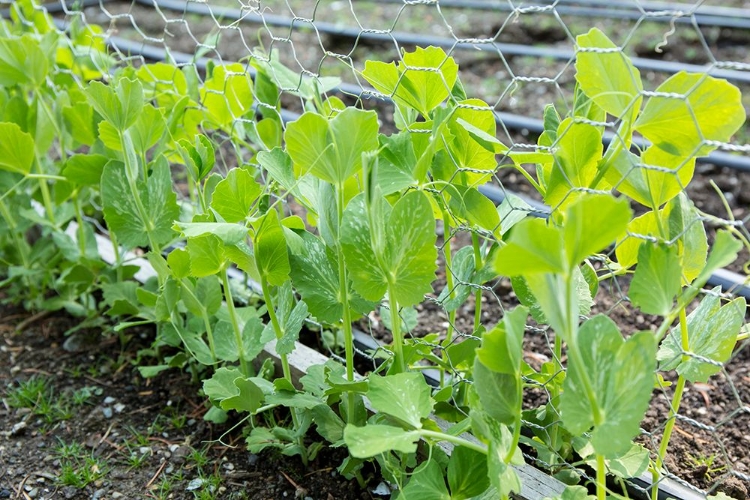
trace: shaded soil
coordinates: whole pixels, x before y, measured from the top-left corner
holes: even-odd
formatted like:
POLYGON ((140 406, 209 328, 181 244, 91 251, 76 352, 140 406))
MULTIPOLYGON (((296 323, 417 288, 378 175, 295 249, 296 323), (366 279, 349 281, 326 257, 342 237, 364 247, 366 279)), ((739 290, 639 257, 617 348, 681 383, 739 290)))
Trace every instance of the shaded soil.
POLYGON ((324 450, 305 468, 298 457, 285 457, 273 451, 255 455, 246 451, 240 429, 231 428, 237 421, 215 426, 201 419, 207 408, 198 393, 200 386, 186 373, 166 372, 153 379, 143 379, 137 372, 132 355, 149 336, 148 330, 136 333, 124 352, 117 337, 104 335, 100 330, 84 330, 77 333, 85 342, 69 342, 66 350, 64 332, 76 325, 76 320, 65 315, 53 315, 36 320, 15 334, 16 325, 29 318, 30 314, 0 306, 0 498, 67 499, 133 499, 156 498, 171 499, 216 498, 239 499, 371 499, 371 494, 354 482, 345 479, 335 471, 346 454, 342 450, 324 450), (47 381, 48 392, 39 397, 33 409, 13 407, 14 396, 21 386, 34 379, 47 381), (86 470, 93 481, 80 488, 63 484, 72 469, 82 475, 86 470), (65 458, 64 445, 80 447, 74 457, 65 458), (84 403, 75 402, 74 394, 91 393, 84 403), (48 400, 54 407, 46 412, 41 409, 48 400))

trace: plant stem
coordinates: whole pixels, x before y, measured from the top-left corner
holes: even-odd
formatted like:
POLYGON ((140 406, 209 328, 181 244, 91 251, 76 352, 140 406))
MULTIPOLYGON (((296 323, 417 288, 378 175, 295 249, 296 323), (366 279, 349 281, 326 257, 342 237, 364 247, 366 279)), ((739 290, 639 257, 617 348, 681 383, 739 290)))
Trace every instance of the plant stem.
POLYGON ((201 316, 203 320, 207 335, 210 350, 213 362, 216 363, 218 360, 215 351, 215 344, 209 316, 202 304, 193 293, 192 289, 186 285, 184 277, 181 281, 183 291, 189 295, 196 304, 201 304, 201 316))
MULTIPOLYGON (((345 264, 343 251, 340 242, 337 250, 338 256, 339 286, 339 300, 342 305, 343 310, 342 315, 342 326, 344 333, 345 352, 347 381, 354 381, 354 357, 353 336, 351 314, 349 304, 348 273, 345 264)), ((343 185, 336 185, 337 209, 338 228, 340 229, 342 225, 345 201, 343 185)), ((348 409, 347 414, 347 422, 353 424, 354 422, 354 407, 356 403, 356 394, 350 390, 347 394, 348 409)))
POLYGON ((424 429, 418 431, 421 436, 449 442, 456 444, 478 452, 485 455, 488 453, 487 448, 481 444, 472 442, 458 436, 424 429))
POLYGON ((589 185, 589 189, 596 189, 598 185, 605 176, 612 165, 613 161, 620 152, 629 148, 629 144, 625 144, 625 140, 629 143, 632 135, 631 122, 628 118, 621 123, 600 164, 601 165, 595 177, 589 185))
POLYGON ((250 376, 250 372, 248 366, 247 361, 244 356, 244 352, 241 332, 239 326, 239 320, 236 312, 230 287, 226 267, 221 272, 221 277, 224 290, 225 299, 234 333, 239 355, 239 359, 242 373, 246 376, 250 376))
MULTIPOLYGON (((515 422, 513 435, 510 447, 504 461, 506 464, 510 464, 512 460, 519 442, 520 441, 521 427, 522 429, 521 415, 518 415, 515 422)), ((516 396, 518 401, 523 401, 523 383, 518 383, 516 396)), ((521 379, 521 374, 519 371, 516 376, 517 376, 520 382, 521 379)))
MULTIPOLYGON (((452 270, 452 255, 450 233, 450 215, 447 210, 442 209, 443 223, 443 236, 444 242, 443 251, 445 266, 444 272, 446 280, 446 286, 449 292, 449 299, 453 299, 455 291, 452 270)), ((449 313, 449 319, 446 334, 446 341, 450 342, 452 338, 453 334, 456 315, 456 311, 454 310, 449 313)), ((440 369, 440 386, 442 389, 445 385, 445 369, 440 369)), ((447 363, 447 355, 444 349, 440 351, 443 361, 447 363)))
POLYGON ((40 175, 38 178, 38 183, 42 196, 43 202, 47 216, 52 225, 56 226, 54 210, 52 204, 50 192, 46 179, 43 178, 44 172, 41 164, 36 156, 34 162, 40 175))
POLYGON ((401 321, 397 299, 395 293, 395 284, 389 281, 388 288, 388 296, 391 320, 391 328, 393 339, 393 347, 395 355, 394 363, 397 369, 395 373, 402 373, 406 371, 406 365, 404 357, 403 348, 404 339, 401 330, 401 321))
POLYGON ((604 456, 600 454, 596 454, 597 469, 596 482, 597 496, 597 500, 606 500, 606 466, 604 456))
MULTIPOLYGON (((482 288, 477 288, 475 292, 475 309, 473 331, 475 334, 481 325, 482 299, 482 288)), ((476 232, 472 232, 472 244, 474 251, 475 272, 478 273, 484 265, 481 253, 479 238, 476 232)))
MULTIPOLYGON (((279 341, 283 338, 284 332, 281 327, 276 313, 275 308, 270 292, 270 288, 265 277, 261 276, 261 286, 265 303, 267 307, 269 316, 274 330, 277 341, 279 341)), ((287 356, 286 354, 280 354, 280 356, 284 377, 290 384, 293 383, 287 356)))
MULTIPOLYGON (((0 198, 0 213, 6 221, 11 237, 25 269, 30 270, 30 263, 28 259, 29 249, 24 237, 19 237, 17 230, 17 225, 15 220, 4 200, 0 198)), ((37 292, 36 288, 28 275, 23 278, 30 292, 31 296, 35 296, 37 292)))
POLYGON ((85 257, 86 242, 85 241, 85 230, 83 222, 82 212, 78 195, 77 191, 73 196, 73 200, 77 223, 78 225, 78 246, 81 257, 85 257))
MULTIPOLYGON (((679 410, 684 389, 686 384, 685 376, 679 375, 675 388, 669 411, 669 417, 664 429, 664 431, 657 456, 654 470, 652 472, 653 479, 652 494, 652 499, 656 500, 658 497, 658 481, 661 476, 661 470, 663 466, 663 461, 666 456, 670 439, 676 420, 676 416, 679 410)), ((683 351, 689 351, 689 336, 686 313, 684 306, 679 311, 681 339, 681 344, 683 351)), ((682 361, 684 362, 690 360, 689 356, 683 354, 682 361)))

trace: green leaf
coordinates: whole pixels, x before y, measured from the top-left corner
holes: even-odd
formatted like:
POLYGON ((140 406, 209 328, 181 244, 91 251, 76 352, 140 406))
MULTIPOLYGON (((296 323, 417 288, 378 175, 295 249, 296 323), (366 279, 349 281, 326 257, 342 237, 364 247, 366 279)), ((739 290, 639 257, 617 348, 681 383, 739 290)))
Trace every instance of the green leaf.
POLYGON ((211 276, 217 274, 223 270, 226 263, 226 257, 221 239, 214 235, 210 234, 187 239, 187 249, 190 260, 190 272, 192 276, 199 277, 211 276))
POLYGON ((285 133, 287 150, 300 174, 311 173, 318 178, 335 185, 341 185, 362 167, 362 153, 378 149, 378 123, 377 114, 373 111, 365 111, 354 108, 348 108, 329 120, 318 114, 310 112, 305 113, 297 120, 289 124, 285 133))
POLYGON ((406 431, 398 427, 374 424, 369 424, 364 427, 356 427, 348 423, 344 429, 344 440, 352 456, 358 458, 369 458, 392 450, 407 453, 415 453, 417 446, 416 442, 420 439, 419 431, 406 431))
POLYGON ((628 223, 632 217, 632 211, 629 206, 628 200, 624 198, 617 199, 608 195, 588 195, 569 206, 566 215, 566 221, 563 229, 563 233, 569 268, 577 266, 586 258, 602 250, 614 242, 624 234, 628 223))
POLYGON ((313 416, 313 422, 315 423, 317 432, 330 443, 340 443, 343 439, 343 434, 345 426, 344 422, 328 404, 320 404, 310 409, 313 416))
POLYGON ((116 85, 106 85, 97 81, 91 82, 86 90, 87 97, 91 105, 100 115, 120 132, 123 132, 136 122, 144 106, 143 90, 140 81, 121 78, 116 85))
POLYGON ((325 246, 321 240, 308 232, 300 233, 304 243, 301 253, 290 255, 291 275, 295 287, 307 304, 311 314, 322 322, 332 324, 342 319, 343 308, 341 304, 340 285, 336 257, 332 250, 325 246))
POLYGON ((341 231, 342 247, 354 288, 366 300, 380 300, 391 282, 399 306, 407 307, 422 302, 425 293, 432 291, 431 284, 435 277, 437 252, 435 246, 436 236, 431 204, 422 191, 411 191, 404 196, 391 208, 384 199, 380 204, 382 211, 379 217, 373 217, 372 225, 368 215, 363 194, 354 198, 345 210, 341 231))
POLYGON ((374 376, 370 377, 369 390, 367 395, 375 410, 396 418, 400 421, 414 428, 421 429, 421 420, 428 417, 432 409, 432 403, 430 399, 430 390, 421 374, 414 372, 409 373, 401 373, 384 377, 374 376))
POLYGON ((644 313, 665 316, 671 311, 676 295, 680 292, 681 284, 681 268, 676 245, 671 246, 661 243, 647 241, 640 245, 638 257, 638 265, 629 290, 629 296, 633 304, 641 309, 644 313))
POLYGON ((39 41, 29 34, 19 38, 12 38, 5 36, 0 40, 0 87, 12 87, 16 85, 29 85, 37 88, 42 85, 48 73, 49 66, 47 58, 40 45, 39 41))
POLYGON ((641 114, 635 124, 635 128, 656 146, 672 154, 686 157, 705 156, 711 151, 716 149, 716 145, 706 145, 705 141, 727 142, 745 121, 745 113, 739 89, 726 81, 702 74, 690 74, 683 71, 672 76, 656 89, 656 93, 665 95, 656 95, 649 98, 641 114), (674 97, 668 94, 675 94, 680 97, 674 97))
MULTIPOLYGON (((704 297, 700 304, 687 318, 688 338, 688 352, 719 363, 724 363, 729 360, 737 340, 737 336, 743 324, 746 311, 745 299, 741 297, 733 300, 722 306, 720 296, 721 288, 717 287, 704 297)), ((721 371, 721 367, 691 356, 683 356, 680 327, 678 326, 671 330, 662 343, 657 356, 662 371, 675 369, 690 382, 705 382, 713 375, 721 371)))
POLYGON ((119 243, 127 248, 149 246, 148 234, 150 230, 154 243, 160 246, 170 241, 175 236, 171 226, 179 216, 180 210, 176 200, 176 195, 172 189, 172 181, 168 163, 164 161, 157 161, 150 176, 145 183, 141 178, 136 181, 137 195, 145 213, 142 213, 137 203, 133 198, 127 179, 127 173, 124 165, 119 162, 110 161, 104 168, 101 185, 104 216, 110 229, 116 233, 119 243))
POLYGON ((742 248, 742 243, 738 240, 727 230, 720 229, 716 233, 715 239, 707 260, 703 269, 691 285, 691 288, 697 289, 702 287, 716 270, 726 266, 735 261, 738 253, 742 248))
POLYGON ((392 95, 397 103, 410 107, 418 111, 425 117, 434 109, 449 97, 458 75, 458 66, 452 57, 448 56, 443 49, 431 46, 426 48, 416 48, 414 52, 405 52, 397 67, 395 63, 388 64, 377 61, 367 61, 362 76, 376 89, 385 94, 392 95))
POLYGON ((235 168, 230 170, 225 179, 224 179, 217 184, 212 197, 211 206, 226 222, 235 223, 243 221, 248 217, 251 208, 261 194, 261 187, 253 178, 249 171, 243 168, 235 168))
POLYGON ((164 118, 163 111, 149 104, 145 104, 142 109, 130 132, 132 137, 133 145, 137 151, 144 153, 160 141, 166 130, 166 122, 164 118))
POLYGON ((167 262, 174 276, 179 279, 186 277, 190 275, 190 257, 188 251, 182 248, 176 248, 171 251, 167 257, 167 262))
POLYGON ((178 142, 178 149, 188 170, 192 179, 196 182, 200 181, 206 177, 211 171, 215 164, 215 152, 213 144, 208 138, 199 134, 195 136, 194 144, 186 139, 180 139, 178 142))
POLYGON ((500 234, 500 217, 493 202, 475 188, 455 185, 450 188, 451 197, 448 204, 452 214, 468 221, 471 225, 476 226, 496 234, 500 234))
POLYGON ((417 161, 414 150, 410 132, 404 131, 390 136, 380 135, 381 148, 378 160, 378 168, 376 172, 376 183, 383 196, 401 191, 417 183, 412 174, 417 161))
POLYGON ((477 357, 485 367, 495 372, 520 377, 522 356, 523 352, 522 343, 529 309, 520 306, 505 314, 502 321, 482 336, 482 346, 477 351, 477 357))
POLYGON ((695 158, 674 155, 656 146, 651 146, 643 152, 640 159, 634 154, 624 151, 619 154, 612 163, 612 167, 607 171, 606 178, 609 183, 616 186, 617 190, 648 207, 660 207, 665 203, 672 199, 685 189, 693 177, 695 166, 695 158), (667 169, 672 171, 663 171, 667 169))
POLYGON ((257 156, 257 160, 261 167, 266 170, 272 179, 288 192, 292 192, 296 196, 298 191, 296 188, 297 181, 295 177, 291 158, 287 152, 280 147, 276 147, 270 151, 260 151, 257 156))
POLYGON ((462 446, 458 446, 453 449, 447 470, 447 476, 451 494, 450 498, 455 500, 468 499, 480 495, 491 485, 488 477, 487 462, 486 456, 474 450, 469 449, 462 446))
POLYGON ((0 142, 0 169, 21 174, 26 174, 30 173, 35 157, 34 139, 27 133, 23 132, 21 128, 15 123, 10 123, 4 122, 0 124, 0 136, 2 139, 0 142))
POLYGON ((492 371, 483 364, 480 359, 476 357, 473 368, 474 382, 474 388, 479 396, 482 408, 494 419, 503 424, 510 425, 518 421, 520 416, 522 400, 519 393, 521 382, 520 374, 509 374, 492 371))
POLYGON ((508 276, 516 276, 540 273, 560 273, 564 271, 566 266, 562 252, 562 235, 558 229, 549 226, 546 220, 529 218, 518 223, 511 234, 507 244, 496 252, 495 259, 495 270, 500 274, 508 276))
POLYGON ((591 442, 596 452, 608 458, 616 458, 625 454, 630 448, 633 438, 639 433, 639 425, 648 407, 653 387, 656 347, 652 332, 638 332, 625 341, 615 323, 606 316, 598 315, 583 323, 576 340, 580 356, 569 357, 569 365, 560 402, 560 409, 564 427, 577 436, 591 430, 591 442), (591 393, 587 392, 585 378, 589 382, 591 393))
POLYGON ((263 393, 260 388, 249 379, 244 377, 239 370, 231 368, 222 367, 215 371, 212 377, 203 382, 203 389, 205 393, 212 401, 220 406, 222 410, 227 411, 233 409, 239 411, 246 411, 251 413, 259 408, 263 400, 263 393))
POLYGON ((464 170, 460 170, 450 179, 453 185, 474 185, 486 182, 490 179, 490 175, 497 167, 496 154, 505 154, 509 149, 495 138, 496 130, 496 118, 490 106, 485 102, 479 99, 467 99, 459 102, 448 124, 452 138, 448 143, 448 149, 453 169, 466 169, 486 171, 486 174, 464 170))
POLYGON ((257 269, 263 279, 273 286, 279 286, 289 279, 290 267, 286 240, 278 218, 278 214, 275 210, 271 210, 261 219, 257 223, 256 233, 254 239, 254 246, 257 269))
POLYGON ((220 223, 208 222, 186 223, 178 222, 174 224, 175 230, 181 231, 186 238, 192 238, 210 234, 216 236, 226 245, 235 245, 245 241, 248 236, 248 229, 243 225, 231 223, 220 223))
POLYGON ((99 186, 104 168, 108 161, 108 157, 98 154, 76 154, 69 157, 63 168, 62 173, 70 182, 81 185, 99 186))
POLYGON ((583 92, 608 113, 619 118, 628 119, 628 114, 633 115, 640 109, 641 95, 643 88, 639 72, 625 54, 597 28, 593 28, 587 34, 577 36, 576 80, 583 92), (608 49, 605 51, 597 51, 597 49, 608 49))
POLYGON ((578 188, 587 188, 596 176, 597 172, 597 165, 602 156, 602 132, 595 126, 585 123, 575 123, 573 118, 566 118, 559 126, 553 156, 554 160, 546 181, 547 189, 543 199, 549 206, 555 207, 562 203, 566 206, 580 195, 571 195, 571 190, 578 188))
POLYGON ((457 497, 449 494, 444 478, 442 468, 433 458, 426 463, 420 466, 417 471, 413 473, 409 481, 403 489, 398 498, 405 500, 411 499, 430 500, 450 500, 457 497))
POLYGON ((252 81, 247 70, 242 64, 234 63, 217 66, 213 69, 211 77, 206 80, 200 91, 200 100, 207 110, 208 117, 221 127, 229 127, 233 121, 242 117, 252 109, 253 98, 252 87, 252 81))
POLYGON ((308 309, 305 302, 300 301, 295 304, 293 309, 283 318, 283 337, 277 341, 276 350, 278 354, 283 355, 289 354, 294 350, 296 342, 305 320, 308 315, 308 309))
POLYGON ((138 284, 131 281, 107 284, 109 283, 104 283, 101 285, 105 302, 110 308, 106 313, 112 316, 116 316, 137 315, 140 311, 139 303, 136 292, 138 284))
POLYGON ((66 129, 69 131, 74 140, 89 146, 93 145, 96 138, 94 124, 94 116, 92 106, 87 102, 79 102, 72 106, 65 106, 62 110, 63 117, 66 129))

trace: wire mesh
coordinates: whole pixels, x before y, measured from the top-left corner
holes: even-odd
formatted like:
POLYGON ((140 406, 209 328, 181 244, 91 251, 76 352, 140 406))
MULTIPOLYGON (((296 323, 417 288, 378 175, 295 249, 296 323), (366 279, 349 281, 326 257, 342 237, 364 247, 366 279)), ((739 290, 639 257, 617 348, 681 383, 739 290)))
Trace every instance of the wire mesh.
MULTIPOLYGON (((457 64, 466 95, 482 101, 454 101, 459 107, 483 112, 496 124, 496 136, 513 151, 535 151, 545 105, 554 104, 562 113, 574 109, 575 77, 576 37, 596 25, 618 45, 610 52, 632 55, 646 86, 640 97, 686 100, 690 94, 654 92, 657 86, 679 70, 729 79, 743 91, 746 111, 750 97, 750 17, 743 1, 672 4, 639 2, 530 2, 410 0, 381 2, 358 0, 217 0, 203 1, 153 0, 93 1, 50 4, 60 29, 73 30, 76 25, 103 27, 91 37, 109 45, 113 61, 90 58, 106 72, 108 64, 143 66, 157 60, 171 61, 203 81, 207 65, 240 62, 228 70, 231 77, 255 76, 254 64, 269 66, 282 84, 283 119, 293 119, 306 108, 303 89, 311 80, 348 103, 378 111, 383 131, 396 130, 397 112, 390 97, 372 89, 362 76, 367 61, 398 62, 408 71, 436 75, 434 68, 410 67, 402 55, 418 46, 440 46, 457 64)), ((723 491, 736 498, 745 498, 750 484, 750 348, 745 340, 707 384, 690 384, 677 417, 678 460, 666 463, 667 476, 699 493, 723 491)), ((415 345, 439 356, 466 340, 478 340, 482 328, 491 328, 518 300, 508 279, 473 282, 466 268, 472 243, 484 253, 494 234, 468 225, 447 211, 439 240, 439 258, 445 271, 423 303, 400 314, 415 345), (476 298, 482 302, 481 313, 477 313, 476 298)), ((673 170, 641 161, 631 164, 631 172, 648 170, 675 176, 704 214, 692 224, 707 224, 710 237, 719 226, 730 226, 747 238, 750 177, 731 165, 750 165, 748 137, 743 127, 731 143, 704 140, 703 145, 716 146, 720 152, 697 166, 694 182, 684 187, 681 172, 688 160, 673 170)), ((497 200, 507 200, 500 225, 528 213, 545 216, 559 208, 576 190, 566 193, 555 207, 544 207, 523 173, 491 155, 482 162, 450 157, 456 176, 472 176, 476 185, 489 181, 497 200)), ((626 334, 655 327, 654 319, 631 308, 628 297, 629 275, 603 282, 590 315, 602 312, 614 318, 626 334)), ((655 451, 667 422, 673 391, 667 379, 656 390, 639 441, 655 451)), ((376 370, 378 356, 390 339, 383 316, 389 313, 387 303, 380 310, 357 320, 358 327, 381 344, 376 349, 361 343, 359 353, 376 370)), ((525 361, 536 369, 554 357, 551 330, 533 323, 527 326, 525 361)), ((207 130, 218 143, 219 169, 225 171, 254 161, 253 151, 215 130, 207 130)), ((558 374, 551 372, 546 380, 528 376, 528 394, 535 406, 551 398, 547 385, 558 374)), ((556 471, 577 469, 560 454, 543 456, 528 451, 526 459, 556 471)), ((616 142, 622 117, 610 117, 604 121, 576 120, 605 129, 616 142)), ((525 427, 540 436, 560 420, 554 414, 543 421, 529 417, 525 427)), ((323 325, 310 321, 311 328, 319 330, 331 356, 340 355, 333 337, 323 325)), ((452 366, 443 377, 457 387, 466 382, 461 375, 466 367, 452 366)), ((600 275, 607 274, 613 252, 592 263, 600 275)), ((21 22, 37 30, 33 10, 22 11, 21 22)), ((210 90, 232 110, 232 96, 221 89, 210 90)), ((175 80, 153 73, 155 85, 173 85, 175 80)), ((252 127, 252 120, 234 116, 239 125, 252 127)), ((650 240, 650 236, 632 232, 630 240, 650 240)), ((747 280, 741 266, 733 267, 740 279, 747 280)), ((290 203, 285 208, 292 214, 300 208, 290 203)), ((720 298, 730 300, 733 290, 726 290, 720 298)), ((433 195, 448 196, 439 188, 433 195)))

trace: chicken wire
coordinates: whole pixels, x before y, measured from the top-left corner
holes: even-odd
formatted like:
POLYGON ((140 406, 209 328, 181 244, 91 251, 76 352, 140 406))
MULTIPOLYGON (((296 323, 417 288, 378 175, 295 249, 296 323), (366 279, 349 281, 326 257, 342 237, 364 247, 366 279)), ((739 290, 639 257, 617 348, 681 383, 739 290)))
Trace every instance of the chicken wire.
MULTIPOLYGON (((139 65, 161 59, 194 69, 200 78, 210 60, 218 64, 239 61, 251 73, 250 60, 270 61, 270 53, 300 76, 282 90, 283 119, 292 120, 306 108, 296 91, 305 79, 340 78, 340 83, 330 93, 358 106, 378 111, 384 131, 395 131, 393 102, 367 84, 361 75, 366 60, 403 62, 403 51, 426 45, 441 46, 460 66, 459 76, 469 97, 481 98, 487 106, 467 106, 495 114, 498 138, 515 151, 534 151, 545 105, 552 103, 563 113, 572 109, 575 80, 576 37, 596 25, 618 45, 617 50, 633 57, 644 81, 643 96, 654 96, 656 87, 679 69, 728 79, 743 91, 746 110, 750 92, 750 14, 743 1, 673 4, 626 1, 532 2, 408 0, 398 1, 328 0, 215 0, 188 2, 177 0, 82 1, 49 5, 63 30, 76 20, 105 28, 102 35, 119 63, 139 65)), ((748 344, 746 340, 708 384, 690 384, 684 405, 676 417, 678 433, 707 451, 695 459, 717 459, 706 484, 710 492, 725 491, 739 496, 750 487, 750 454, 741 455, 735 450, 750 449, 750 378, 748 344), (724 393, 730 402, 716 409, 711 402, 711 394, 724 393)), ((473 298, 453 314, 445 311, 445 288, 451 297, 461 286, 480 291, 484 311, 478 322, 489 328, 517 301, 507 279, 480 284, 466 282, 447 264, 446 274, 417 310, 418 324, 409 334, 438 354, 451 345, 477 336, 473 298), (423 340, 426 333, 439 334, 434 340, 423 340)), ((746 228, 750 162, 750 148, 744 128, 731 143, 710 143, 719 149, 697 167, 696 187, 685 187, 703 211, 709 228, 730 225, 748 237, 746 228), (712 188, 710 182, 714 180, 728 203, 726 209, 712 188)), ((484 191, 499 199, 524 200, 512 206, 506 217, 520 211, 544 217, 557 207, 544 207, 521 174, 501 159, 484 191)), ((621 313, 628 303, 626 278, 605 281, 600 291, 601 311, 626 319, 625 333, 650 326, 639 312, 621 313)), ((450 225, 439 238, 440 260, 451 259, 474 239, 491 242, 492 234, 465 225, 446 212, 450 225)), ((553 358, 552 331, 529 324, 525 357, 531 365, 553 358)), ((213 132, 219 143, 219 168, 226 170, 251 160, 254 153, 213 132)), ((669 415, 650 415, 655 422, 638 438, 655 451, 669 415)), ((357 322, 365 337, 383 337, 382 317, 375 313, 357 322)), ((685 472, 667 463, 665 476, 698 493, 704 493, 685 472)), ((365 340, 359 344, 359 354, 376 366, 380 348, 365 340)), ((607 129, 609 140, 617 140, 618 116, 603 122, 589 122, 607 129)), ((560 456, 551 465, 527 453, 527 460, 558 469, 575 467, 560 456)), ((653 399, 670 405, 672 390, 665 385, 656 390, 653 399)), ((527 379, 542 400, 550 396, 544 384, 527 379)), ((739 287, 747 277, 737 268, 733 278, 739 287)), ((665 171, 662 167, 640 163, 632 167, 665 171)), ((539 426, 527 421, 526 426, 545 433, 550 426, 539 426)), ((456 172, 488 173, 461 165, 456 172)), ((448 372, 449 383, 466 383, 448 372)), ((594 263, 606 273, 606 258, 594 263)), ((721 296, 729 300, 735 290, 728 288, 721 296)), ((435 71, 408 66, 408 71, 435 71)), ((647 496, 650 491, 636 485, 647 496)))

